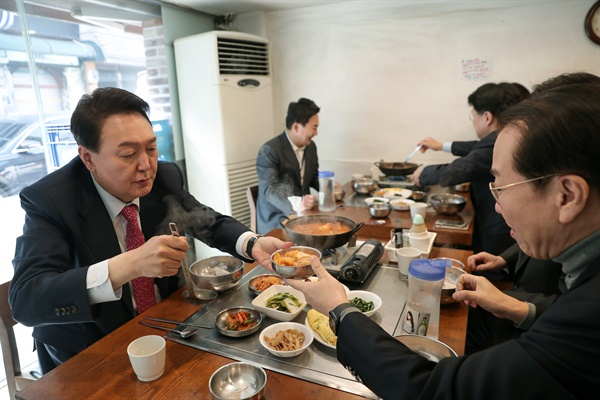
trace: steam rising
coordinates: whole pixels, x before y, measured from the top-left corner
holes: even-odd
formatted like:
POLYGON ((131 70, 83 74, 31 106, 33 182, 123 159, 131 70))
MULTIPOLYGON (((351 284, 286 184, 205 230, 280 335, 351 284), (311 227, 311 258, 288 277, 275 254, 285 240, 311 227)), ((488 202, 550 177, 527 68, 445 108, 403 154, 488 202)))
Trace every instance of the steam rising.
POLYGON ((214 211, 204 205, 196 207, 189 211, 185 210, 183 206, 171 195, 167 195, 163 200, 167 205, 167 215, 163 221, 159 226, 160 233, 170 234, 168 222, 176 222, 180 236, 190 235, 206 243, 210 243, 209 239, 211 234, 211 226, 215 223, 216 219, 214 211))

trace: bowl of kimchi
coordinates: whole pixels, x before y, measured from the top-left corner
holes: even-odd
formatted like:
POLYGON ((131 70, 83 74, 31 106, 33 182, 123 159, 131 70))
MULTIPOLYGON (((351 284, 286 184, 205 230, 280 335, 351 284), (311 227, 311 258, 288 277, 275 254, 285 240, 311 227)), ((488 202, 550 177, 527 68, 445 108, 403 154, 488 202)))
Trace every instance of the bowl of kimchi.
POLYGON ((274 271, 283 278, 290 279, 306 279, 314 274, 310 261, 310 256, 315 256, 320 259, 322 254, 318 249, 305 246, 293 246, 286 249, 281 249, 275 252, 271 256, 271 264, 274 271))
POLYGON ((232 337, 243 337, 255 333, 260 328, 263 318, 260 312, 251 307, 243 307, 239 306, 226 309, 220 312, 216 317, 215 324, 217 331, 221 334, 232 337))

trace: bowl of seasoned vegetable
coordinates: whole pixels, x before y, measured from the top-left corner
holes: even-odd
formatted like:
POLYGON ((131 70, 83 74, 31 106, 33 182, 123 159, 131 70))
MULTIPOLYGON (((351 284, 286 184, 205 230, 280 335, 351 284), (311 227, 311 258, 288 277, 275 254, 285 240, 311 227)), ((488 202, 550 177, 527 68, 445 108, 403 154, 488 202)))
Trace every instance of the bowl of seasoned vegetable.
POLYGON ((273 285, 265 290, 252 301, 252 306, 262 313, 271 318, 281 321, 289 322, 296 318, 307 305, 304 293, 289 286, 277 285, 273 285))
POLYGON ((215 325, 218 332, 226 336, 235 337, 241 337, 249 335, 255 332, 260 328, 262 321, 262 315, 255 308, 238 306, 226 309, 220 312, 215 319, 215 325))
POLYGON ((368 317, 371 317, 381 307, 382 303, 382 299, 376 294, 368 291, 358 290, 347 291, 348 301, 349 299, 350 303, 359 309, 362 313, 368 317))

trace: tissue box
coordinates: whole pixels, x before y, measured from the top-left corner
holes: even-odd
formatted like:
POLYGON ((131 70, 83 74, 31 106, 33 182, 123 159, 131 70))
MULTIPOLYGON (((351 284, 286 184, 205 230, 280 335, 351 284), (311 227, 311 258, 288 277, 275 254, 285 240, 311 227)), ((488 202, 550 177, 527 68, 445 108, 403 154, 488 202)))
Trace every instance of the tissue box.
MULTIPOLYGON (((394 247, 394 243, 391 239, 385 246, 385 250, 390 263, 397 263, 396 247, 394 247)), ((430 253, 437 234, 436 232, 429 232, 430 236, 430 241, 427 252, 422 252, 421 258, 429 258, 430 253)), ((405 247, 409 247, 409 243, 405 243, 405 247)))

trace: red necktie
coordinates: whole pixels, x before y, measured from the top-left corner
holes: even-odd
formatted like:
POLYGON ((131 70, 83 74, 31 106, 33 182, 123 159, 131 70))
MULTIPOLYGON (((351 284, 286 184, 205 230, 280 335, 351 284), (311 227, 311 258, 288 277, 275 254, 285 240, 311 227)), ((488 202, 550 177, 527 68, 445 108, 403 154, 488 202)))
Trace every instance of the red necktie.
MULTIPOLYGON (((154 283, 152 278, 146 277, 139 277, 132 280, 134 291, 134 295, 137 306, 138 315, 139 314, 156 304, 156 298, 154 290, 154 283)), ((126 250, 128 251, 139 247, 145 243, 144 237, 138 223, 137 216, 136 206, 132 204, 127 206, 122 209, 121 214, 127 219, 126 230, 126 250)))

